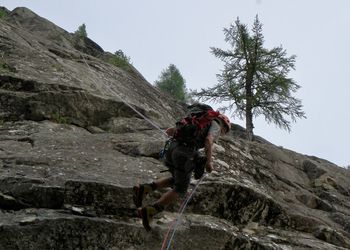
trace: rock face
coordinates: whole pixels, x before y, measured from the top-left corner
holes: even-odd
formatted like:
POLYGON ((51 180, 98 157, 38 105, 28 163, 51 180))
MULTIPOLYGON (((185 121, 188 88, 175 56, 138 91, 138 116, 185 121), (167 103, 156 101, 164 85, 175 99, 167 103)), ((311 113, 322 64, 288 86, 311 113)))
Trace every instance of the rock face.
POLYGON ((81 37, 71 34, 24 8, 17 8, 2 18, 0 28, 1 40, 0 44, 1 50, 0 66, 1 76, 1 97, 0 102, 1 108, 0 119, 9 120, 25 119, 39 121, 49 119, 68 120, 73 124, 83 127, 95 126, 111 131, 121 129, 113 127, 113 119, 120 117, 126 118, 123 126, 134 125, 149 128, 148 124, 133 118, 139 118, 131 108, 124 103, 126 102, 148 117, 161 127, 169 125, 169 121, 174 121, 174 114, 181 112, 181 106, 173 101, 168 101, 168 98, 152 87, 131 65, 128 72, 108 63, 112 55, 103 51, 100 47, 88 38, 81 37))
MULTIPOLYGON (((183 114, 183 106, 160 92, 149 84, 135 68, 119 68, 107 62, 111 54, 103 51, 100 47, 88 38, 81 38, 67 32, 25 8, 18 8, 12 11, 2 9, 3 15, 0 20, 0 249, 160 249, 163 238, 172 220, 177 217, 178 203, 156 217, 150 233, 145 231, 135 213, 131 191, 134 184, 148 181, 168 174, 159 172, 166 169, 157 157, 166 137, 156 127, 164 128, 170 125, 183 114)), ((220 140, 214 151, 216 170, 202 181, 189 204, 177 229, 174 245, 176 249, 350 249, 350 171, 316 157, 303 155, 274 145, 259 137, 252 142, 245 141, 244 130, 235 125, 232 132, 220 140)), ((161 194, 157 191, 145 202, 151 202, 161 194)), ((191 188, 198 182, 193 181, 191 188)))

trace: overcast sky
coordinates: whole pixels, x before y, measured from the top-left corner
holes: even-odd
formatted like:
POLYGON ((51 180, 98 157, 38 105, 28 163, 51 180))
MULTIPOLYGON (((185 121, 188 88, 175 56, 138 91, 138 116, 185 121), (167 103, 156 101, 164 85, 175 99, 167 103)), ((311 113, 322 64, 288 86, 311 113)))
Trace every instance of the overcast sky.
MULTIPOLYGON (((86 23, 88 36, 97 43, 106 51, 114 52, 121 49, 130 57, 133 64, 151 84, 158 79, 160 72, 171 63, 176 64, 186 81, 186 86, 191 89, 213 86, 217 82, 216 75, 222 68, 222 63, 210 53, 209 47, 229 48, 224 41, 223 27, 227 27, 238 18, 250 28, 257 13, 263 26, 263 32, 265 39, 265 47, 269 49, 282 45, 289 55, 296 55, 296 70, 290 74, 302 88, 294 95, 302 100, 307 119, 299 120, 293 125, 291 133, 276 128, 273 124, 267 125, 262 117, 255 121, 255 133, 275 144, 301 153, 326 159, 340 166, 350 165, 350 152, 349 148, 350 134, 349 128, 350 116, 350 85, 348 80, 350 51, 350 0, 344 0, 175 0, 122 0, 49 0, 1 0, 0 4, 11 10, 19 6, 25 6, 70 32, 74 32, 81 23, 86 23)), ((231 117, 233 122, 244 126, 244 121, 240 121, 235 117, 231 117)))

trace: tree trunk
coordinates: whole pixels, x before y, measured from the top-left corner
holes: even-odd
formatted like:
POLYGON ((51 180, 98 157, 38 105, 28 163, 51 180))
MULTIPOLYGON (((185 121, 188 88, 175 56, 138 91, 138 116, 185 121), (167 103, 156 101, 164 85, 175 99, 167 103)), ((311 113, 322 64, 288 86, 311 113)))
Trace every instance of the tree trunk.
POLYGON ((245 87, 246 91, 246 115, 246 131, 248 140, 251 141, 253 140, 253 127, 254 129, 253 122, 253 115, 252 111, 253 105, 252 101, 253 101, 252 85, 253 81, 253 70, 248 70, 247 75, 245 87))
POLYGON ((253 131, 254 125, 253 127, 252 109, 251 105, 247 105, 246 110, 246 131, 248 140, 251 141, 253 140, 253 131))

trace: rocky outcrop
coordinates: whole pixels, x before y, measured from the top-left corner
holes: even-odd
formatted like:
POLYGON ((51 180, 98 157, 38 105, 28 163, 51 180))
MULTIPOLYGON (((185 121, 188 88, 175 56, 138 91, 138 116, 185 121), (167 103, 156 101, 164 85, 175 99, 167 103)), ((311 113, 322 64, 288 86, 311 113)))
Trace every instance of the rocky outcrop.
MULTIPOLYGON (((0 249, 160 249, 169 224, 177 217, 178 204, 168 208, 166 212, 156 215, 152 232, 146 232, 135 214, 131 191, 133 184, 149 181, 168 174, 157 155, 165 140, 162 132, 155 127, 165 128, 183 114, 183 106, 160 92, 147 82, 134 68, 123 69, 106 62, 106 57, 111 56, 91 40, 76 37, 24 8, 17 8, 0 19, 0 45, 1 49, 0 74, 0 249)), ((214 149, 215 170, 200 183, 178 226, 174 242, 174 249, 350 249, 350 172, 320 158, 300 154, 274 145, 259 137, 252 142, 245 141, 244 130, 235 124, 231 133, 220 140, 214 149)), ((145 202, 150 202, 160 196, 160 192, 156 192, 145 202)), ((191 184, 192 189, 198 182, 194 179, 191 184)))
MULTIPOLYGON (((161 127, 169 125, 182 110, 182 105, 171 100, 148 83, 144 79, 131 64, 128 70, 119 68, 107 61, 111 54, 103 51, 100 47, 88 38, 80 37, 69 33, 25 8, 17 8, 0 19, 1 76, 0 81, 1 97, 0 102, 1 108, 0 119, 7 120, 13 120, 24 119, 40 121, 48 119, 68 122, 83 127, 96 126, 108 131, 114 129, 111 125, 116 117, 131 118, 135 117, 140 118, 126 103, 130 105, 161 127)), ((132 121, 134 127, 148 125, 148 123, 137 124, 138 119, 132 121)))

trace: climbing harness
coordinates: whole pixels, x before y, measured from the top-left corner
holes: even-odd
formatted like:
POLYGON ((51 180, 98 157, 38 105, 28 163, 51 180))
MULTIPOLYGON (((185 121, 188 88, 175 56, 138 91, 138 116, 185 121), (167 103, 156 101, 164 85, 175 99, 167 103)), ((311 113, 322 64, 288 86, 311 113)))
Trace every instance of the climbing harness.
POLYGON ((199 180, 192 191, 188 194, 187 195, 180 206, 179 211, 178 209, 178 214, 177 218, 173 220, 169 227, 167 232, 164 237, 162 245, 161 250, 164 250, 165 248, 166 242, 167 244, 166 250, 169 250, 177 229, 178 225, 180 224, 181 218, 182 215, 187 206, 188 202, 190 201, 198 187, 205 177, 206 175, 204 174, 199 180), (171 231, 172 229, 172 233, 170 239, 167 241, 169 235, 171 231))
POLYGON ((172 138, 171 138, 167 140, 163 148, 160 152, 159 155, 159 159, 162 160, 165 156, 170 147, 170 146, 174 139, 172 138))

